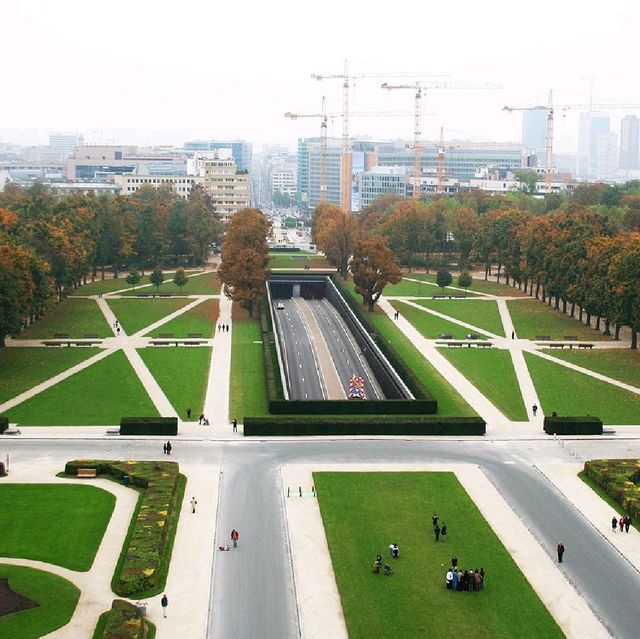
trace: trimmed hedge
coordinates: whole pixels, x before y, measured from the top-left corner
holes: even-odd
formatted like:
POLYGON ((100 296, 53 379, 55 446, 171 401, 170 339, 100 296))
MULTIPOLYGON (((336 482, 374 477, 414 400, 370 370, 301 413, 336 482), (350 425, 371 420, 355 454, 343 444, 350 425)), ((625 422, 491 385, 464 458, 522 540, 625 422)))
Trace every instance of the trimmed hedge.
POLYGON ((0 434, 4 434, 4 433, 7 429, 9 424, 9 420, 8 417, 4 416, 0 416, 0 434))
POLYGON ((636 522, 640 521, 640 481, 640 459, 599 459, 586 461, 584 465, 584 473, 621 505, 621 506, 636 522))
POLYGON ((336 435, 484 435, 486 431, 486 422, 478 417, 441 418, 433 417, 411 416, 402 417, 380 416, 372 418, 318 416, 286 416, 268 417, 244 417, 244 436, 311 436, 336 435))
POLYGON ((298 247, 272 247, 269 249, 269 253, 280 253, 299 252, 301 249, 298 247))
POLYGON ((431 414, 435 413, 435 400, 369 400, 363 401, 346 399, 342 400, 278 400, 269 402, 269 410, 270 414, 305 415, 316 415, 320 414, 343 415, 372 414, 381 415, 412 415, 431 414))
POLYGON ((175 436, 178 432, 178 422, 177 417, 122 417, 120 425, 120 435, 134 435, 138 436, 147 435, 152 435, 175 436))
POLYGON ((112 608, 106 615, 105 625, 103 633, 100 635, 100 639, 145 639, 155 634, 155 626, 143 617, 139 608, 133 604, 124 600, 116 599, 112 601, 112 608))
POLYGON ((268 301, 265 295, 260 304, 260 318, 262 337, 262 344, 267 395, 269 400, 283 400, 284 396, 275 342, 268 301))
POLYGON ((573 417, 545 416, 544 421, 544 430, 547 434, 570 435, 601 435, 603 432, 603 423, 598 417, 585 416, 573 417))
POLYGON ((184 484, 181 480, 178 464, 173 462, 139 461, 76 460, 66 463, 65 474, 76 475, 79 468, 95 468, 98 475, 109 475, 120 481, 128 474, 130 483, 142 490, 138 511, 131 525, 123 551, 124 561, 119 563, 112 583, 114 591, 120 595, 134 598, 148 596, 152 590, 154 595, 164 587, 173 544, 173 539, 178 522, 184 484))

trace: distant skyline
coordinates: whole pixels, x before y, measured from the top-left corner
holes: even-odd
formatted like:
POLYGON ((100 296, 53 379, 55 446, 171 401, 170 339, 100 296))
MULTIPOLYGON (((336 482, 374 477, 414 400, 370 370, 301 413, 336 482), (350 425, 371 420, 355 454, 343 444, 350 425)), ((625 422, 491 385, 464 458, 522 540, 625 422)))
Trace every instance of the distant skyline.
MULTIPOLYGON (((80 131, 88 141, 141 144, 179 144, 189 139, 245 139, 256 144, 280 143, 292 147, 298 137, 317 136, 320 122, 314 119, 286 120, 283 112, 319 112, 322 95, 326 95, 329 112, 339 113, 342 107, 341 80, 312 81, 311 73, 341 73, 346 57, 352 74, 389 72, 388 77, 355 80, 351 92, 352 111, 413 111, 413 91, 382 91, 381 82, 405 83, 410 80, 394 78, 391 72, 447 72, 446 81, 499 83, 502 89, 427 91, 423 101, 423 138, 435 140, 442 125, 448 138, 506 141, 520 141, 522 114, 504 112, 501 107, 546 104, 549 89, 553 87, 556 104, 587 104, 592 92, 595 103, 626 102, 640 105, 640 87, 637 82, 637 28, 640 6, 631 0, 620 0, 605 6, 592 0, 497 6, 459 0, 439 5, 407 0, 381 6, 359 1, 347 3, 328 0, 320 5, 305 5, 289 0, 221 4, 195 0, 179 3, 113 0, 107 5, 75 0, 15 0, 2 6, 0 33, 4 91, 0 103, 0 142, 47 144, 49 131, 80 131)), ((351 118, 351 136, 409 140, 413 135, 413 116, 351 118)), ((556 114, 555 149, 559 152, 576 151, 579 110, 556 114)), ((610 111, 612 130, 619 134, 621 118, 640 109, 610 111)), ((331 137, 340 137, 342 124, 338 117, 328 127, 331 137)))

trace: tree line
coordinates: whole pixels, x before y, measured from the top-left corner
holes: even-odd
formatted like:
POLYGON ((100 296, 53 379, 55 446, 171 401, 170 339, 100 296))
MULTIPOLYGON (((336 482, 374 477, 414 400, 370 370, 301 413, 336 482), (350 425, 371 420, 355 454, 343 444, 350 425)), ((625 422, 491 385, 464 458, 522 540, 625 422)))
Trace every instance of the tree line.
POLYGON ((146 186, 130 196, 94 195, 75 195, 56 197, 46 186, 35 184, 27 189, 9 185, 4 193, 0 193, 0 346, 6 335, 16 336, 24 326, 42 315, 56 300, 60 300, 80 284, 100 277, 104 280, 106 268, 111 267, 115 278, 123 266, 144 271, 161 265, 171 258, 178 264, 202 264, 207 258, 210 245, 222 235, 222 224, 215 212, 208 194, 199 186, 193 189, 188 200, 181 199, 169 186, 156 190, 146 186))

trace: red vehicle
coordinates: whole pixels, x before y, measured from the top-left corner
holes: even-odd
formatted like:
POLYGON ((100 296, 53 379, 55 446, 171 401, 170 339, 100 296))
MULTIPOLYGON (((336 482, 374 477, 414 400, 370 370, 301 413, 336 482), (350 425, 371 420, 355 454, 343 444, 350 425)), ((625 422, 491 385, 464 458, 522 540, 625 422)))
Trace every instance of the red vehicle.
POLYGON ((366 400, 366 396, 363 377, 352 375, 349 382, 349 393, 348 395, 349 399, 355 399, 366 400))

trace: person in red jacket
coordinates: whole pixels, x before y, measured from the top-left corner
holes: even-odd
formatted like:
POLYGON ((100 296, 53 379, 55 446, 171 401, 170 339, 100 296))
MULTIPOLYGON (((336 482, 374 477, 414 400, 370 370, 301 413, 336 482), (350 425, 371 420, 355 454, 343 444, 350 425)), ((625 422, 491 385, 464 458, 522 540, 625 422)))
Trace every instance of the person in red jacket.
POLYGON ((239 534, 237 530, 233 529, 231 532, 231 539, 233 543, 233 547, 236 548, 238 543, 239 538, 239 534))

